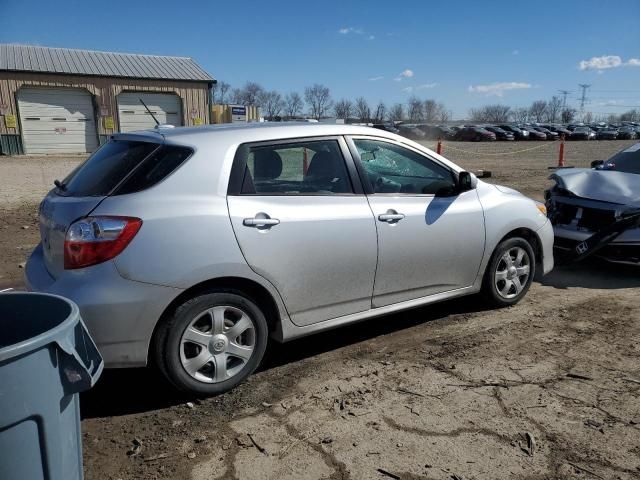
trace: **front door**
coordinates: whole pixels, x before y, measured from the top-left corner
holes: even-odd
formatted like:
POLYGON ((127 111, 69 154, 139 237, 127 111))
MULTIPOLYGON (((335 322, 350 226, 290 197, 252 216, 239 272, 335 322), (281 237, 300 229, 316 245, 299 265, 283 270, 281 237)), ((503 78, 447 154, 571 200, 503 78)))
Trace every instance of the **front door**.
POLYGON ((270 281, 280 293, 293 322, 301 326, 370 309, 377 255, 376 224, 357 178, 348 172, 348 167, 355 172, 347 149, 343 138, 328 138, 320 140, 302 140, 241 146, 236 157, 232 177, 238 177, 237 187, 230 186, 228 205, 233 228, 247 263, 257 273, 270 281))
POLYGON ((372 138, 352 138, 353 144, 358 154, 370 191, 368 199, 376 220, 378 236, 378 263, 374 287, 373 306, 378 307, 470 286, 475 282, 484 251, 485 235, 483 211, 475 189, 459 194, 455 194, 456 174, 449 167, 429 157, 424 153, 392 141, 372 138))

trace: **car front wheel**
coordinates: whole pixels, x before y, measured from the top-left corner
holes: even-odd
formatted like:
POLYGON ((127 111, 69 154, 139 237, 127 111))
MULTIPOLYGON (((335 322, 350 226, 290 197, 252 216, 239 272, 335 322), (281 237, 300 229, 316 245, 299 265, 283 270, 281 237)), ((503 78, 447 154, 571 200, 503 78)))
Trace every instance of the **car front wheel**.
POLYGON ((156 339, 156 362, 169 381, 180 390, 202 395, 213 395, 225 392, 233 388, 243 381, 258 367, 266 350, 268 331, 266 319, 257 305, 250 299, 238 293, 221 291, 199 295, 186 301, 176 309, 173 314, 159 329, 156 339))
POLYGON ((515 237, 504 240, 496 247, 486 271, 483 286, 483 295, 491 305, 501 307, 513 305, 517 303, 526 295, 535 274, 535 255, 529 242, 523 238, 515 237))

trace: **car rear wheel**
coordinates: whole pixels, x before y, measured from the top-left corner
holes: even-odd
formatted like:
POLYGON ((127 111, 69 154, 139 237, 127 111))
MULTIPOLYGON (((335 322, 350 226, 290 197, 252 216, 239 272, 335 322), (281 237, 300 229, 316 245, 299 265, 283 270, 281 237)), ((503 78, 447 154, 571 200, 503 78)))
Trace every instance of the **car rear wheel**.
POLYGON ((515 237, 504 240, 496 247, 486 271, 483 286, 483 295, 492 306, 502 307, 516 304, 526 295, 535 274, 535 255, 529 242, 523 238, 515 237))
POLYGON ((257 305, 249 298, 239 293, 219 291, 196 296, 186 301, 176 309, 173 314, 160 328, 156 337, 156 360, 161 370, 172 384, 181 390, 201 395, 212 395, 225 392, 233 388, 243 381, 258 367, 266 350, 268 331, 266 319, 257 305))

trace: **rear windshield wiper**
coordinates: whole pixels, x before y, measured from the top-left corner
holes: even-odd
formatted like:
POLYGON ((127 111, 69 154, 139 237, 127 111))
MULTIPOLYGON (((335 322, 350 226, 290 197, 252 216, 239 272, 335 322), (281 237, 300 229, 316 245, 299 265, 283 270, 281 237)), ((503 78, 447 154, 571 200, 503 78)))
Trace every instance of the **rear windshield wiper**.
POLYGON ((55 181, 54 179, 54 184, 58 189, 62 191, 66 191, 67 187, 65 183, 60 181, 56 179, 55 181))

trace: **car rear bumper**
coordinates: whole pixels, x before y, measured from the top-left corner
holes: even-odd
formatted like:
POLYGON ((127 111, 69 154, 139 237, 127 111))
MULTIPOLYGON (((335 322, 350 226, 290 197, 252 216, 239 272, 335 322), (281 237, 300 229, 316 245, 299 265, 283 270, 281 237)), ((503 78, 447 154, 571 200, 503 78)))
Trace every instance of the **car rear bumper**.
POLYGON ((151 337, 158 320, 169 304, 182 290, 174 288, 138 282, 125 279, 118 272, 114 263, 110 261, 83 269, 66 271, 56 279, 49 274, 44 263, 42 245, 38 245, 28 260, 25 271, 25 281, 29 291, 52 293, 66 297, 74 301, 80 308, 81 315, 100 351, 107 367, 133 367, 146 365, 151 337))

